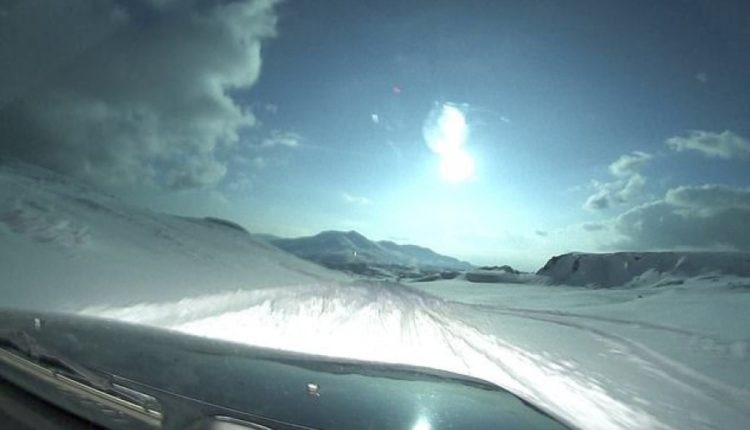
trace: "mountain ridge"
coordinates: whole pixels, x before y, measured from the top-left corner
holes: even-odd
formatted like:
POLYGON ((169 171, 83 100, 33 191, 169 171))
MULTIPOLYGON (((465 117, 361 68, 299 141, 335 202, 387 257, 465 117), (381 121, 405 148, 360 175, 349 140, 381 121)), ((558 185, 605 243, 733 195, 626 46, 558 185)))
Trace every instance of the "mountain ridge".
POLYGON ((668 278, 675 282, 685 278, 718 274, 750 277, 750 253, 741 252, 697 251, 658 251, 624 252, 594 253, 573 252, 552 257, 536 274, 547 278, 554 284, 602 287, 622 286, 630 284, 653 283, 668 278))
POLYGON ((298 257, 332 268, 364 275, 404 277, 417 277, 425 274, 445 271, 468 270, 473 267, 470 263, 448 256, 440 254, 426 247, 408 244, 403 245, 390 241, 374 241, 353 230, 349 231, 326 230, 314 235, 295 238, 278 238, 268 235, 262 236, 272 244, 298 257))

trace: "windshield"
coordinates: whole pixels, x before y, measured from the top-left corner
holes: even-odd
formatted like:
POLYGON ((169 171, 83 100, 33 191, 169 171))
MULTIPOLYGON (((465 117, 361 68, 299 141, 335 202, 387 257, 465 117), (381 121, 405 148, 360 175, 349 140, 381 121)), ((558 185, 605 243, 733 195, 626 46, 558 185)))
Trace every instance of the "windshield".
POLYGON ((742 1, 431 1, 121 0, 12 1, 0 5, 0 308, 112 319, 259 347, 353 360, 415 366, 452 372, 495 384, 568 424, 579 428, 747 428, 750 424, 750 72, 750 8, 742 1))

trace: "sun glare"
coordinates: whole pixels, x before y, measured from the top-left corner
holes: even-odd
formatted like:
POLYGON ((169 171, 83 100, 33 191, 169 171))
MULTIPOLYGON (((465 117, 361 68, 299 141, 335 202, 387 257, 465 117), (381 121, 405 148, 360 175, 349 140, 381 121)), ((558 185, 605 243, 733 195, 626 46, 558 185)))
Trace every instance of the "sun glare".
POLYGON ((468 135, 468 128, 464 114, 459 108, 451 104, 443 104, 433 109, 426 119, 423 130, 425 141, 429 148, 440 157, 439 170, 442 179, 449 182, 462 182, 474 178, 474 160, 462 147, 466 142, 468 135))
POLYGON ((427 418, 423 417, 419 417, 419 418, 412 428, 412 430, 431 430, 432 427, 430 423, 427 418))
POLYGON ((446 153, 441 154, 440 167, 440 174, 443 179, 450 182, 462 182, 472 178, 474 173, 474 162, 471 156, 460 148, 446 153))

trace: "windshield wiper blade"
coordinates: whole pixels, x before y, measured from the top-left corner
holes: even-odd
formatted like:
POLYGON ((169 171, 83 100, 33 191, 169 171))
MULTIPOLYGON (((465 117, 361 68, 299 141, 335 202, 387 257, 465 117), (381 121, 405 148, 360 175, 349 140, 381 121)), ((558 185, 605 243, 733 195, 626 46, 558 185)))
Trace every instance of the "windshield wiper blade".
POLYGON ((161 406, 156 398, 117 383, 109 376, 96 372, 69 359, 61 354, 52 352, 39 344, 37 340, 27 332, 22 330, 2 330, 0 334, 0 348, 11 351, 34 364, 43 368, 57 378, 61 377, 74 382, 85 385, 91 388, 135 405, 151 416, 161 418, 162 410, 161 406))
POLYGON ((62 373, 66 376, 81 380, 80 382, 84 382, 95 388, 102 390, 110 390, 112 385, 108 378, 89 370, 58 354, 52 353, 42 346, 30 335, 26 332, 21 330, 15 330, 7 334, 0 334, 0 347, 8 347, 18 352, 42 366, 51 370, 62 373))

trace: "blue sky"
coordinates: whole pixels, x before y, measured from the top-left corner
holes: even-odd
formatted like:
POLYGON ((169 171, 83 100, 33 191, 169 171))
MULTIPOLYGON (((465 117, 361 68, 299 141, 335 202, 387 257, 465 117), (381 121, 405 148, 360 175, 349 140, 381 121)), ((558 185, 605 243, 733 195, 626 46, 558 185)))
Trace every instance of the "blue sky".
MULTIPOLYGON (((29 155, 29 147, 11 148, 5 152, 63 170, 96 174, 98 168, 121 168, 126 180, 109 184, 126 198, 164 211, 229 217, 256 231, 296 237, 327 229, 356 230, 372 238, 415 243, 479 263, 512 263, 528 269, 541 265, 552 253, 622 249, 750 249, 749 211, 750 109, 750 10, 744 2, 552 1, 518 2, 476 1, 332 1, 184 2, 180 7, 147 1, 134 5, 112 1, 107 16, 79 0, 84 12, 8 10, 3 17, 61 13, 71 22, 96 22, 101 30, 67 42, 55 40, 57 52, 73 51, 86 38, 100 42, 60 69, 69 73, 35 78, 48 84, 37 105, 6 102, 23 98, 11 91, 0 95, 6 112, 18 112, 57 131, 55 139, 70 139, 70 145, 49 144, 41 160, 29 155), (430 149, 424 132, 447 106, 461 113, 467 129, 460 153, 472 160, 473 168, 462 181, 447 181, 439 166, 449 158, 430 149), (62 94, 73 119, 40 107, 45 99, 62 94), (96 123, 114 125, 91 137, 92 106, 106 106, 96 123), (648 228, 662 231, 665 220, 681 227, 657 242, 648 228), (87 72, 98 69, 101 86, 84 82, 87 72), (111 90, 124 84, 141 99, 111 90), (707 233, 680 241, 679 236, 696 229, 707 233), (55 155, 60 146, 79 157, 55 155)), ((23 89, 37 60, 26 54, 6 74, 23 89)), ((12 38, 3 54, 15 54, 12 38)), ((27 130, 0 130, 14 137, 27 130)))

